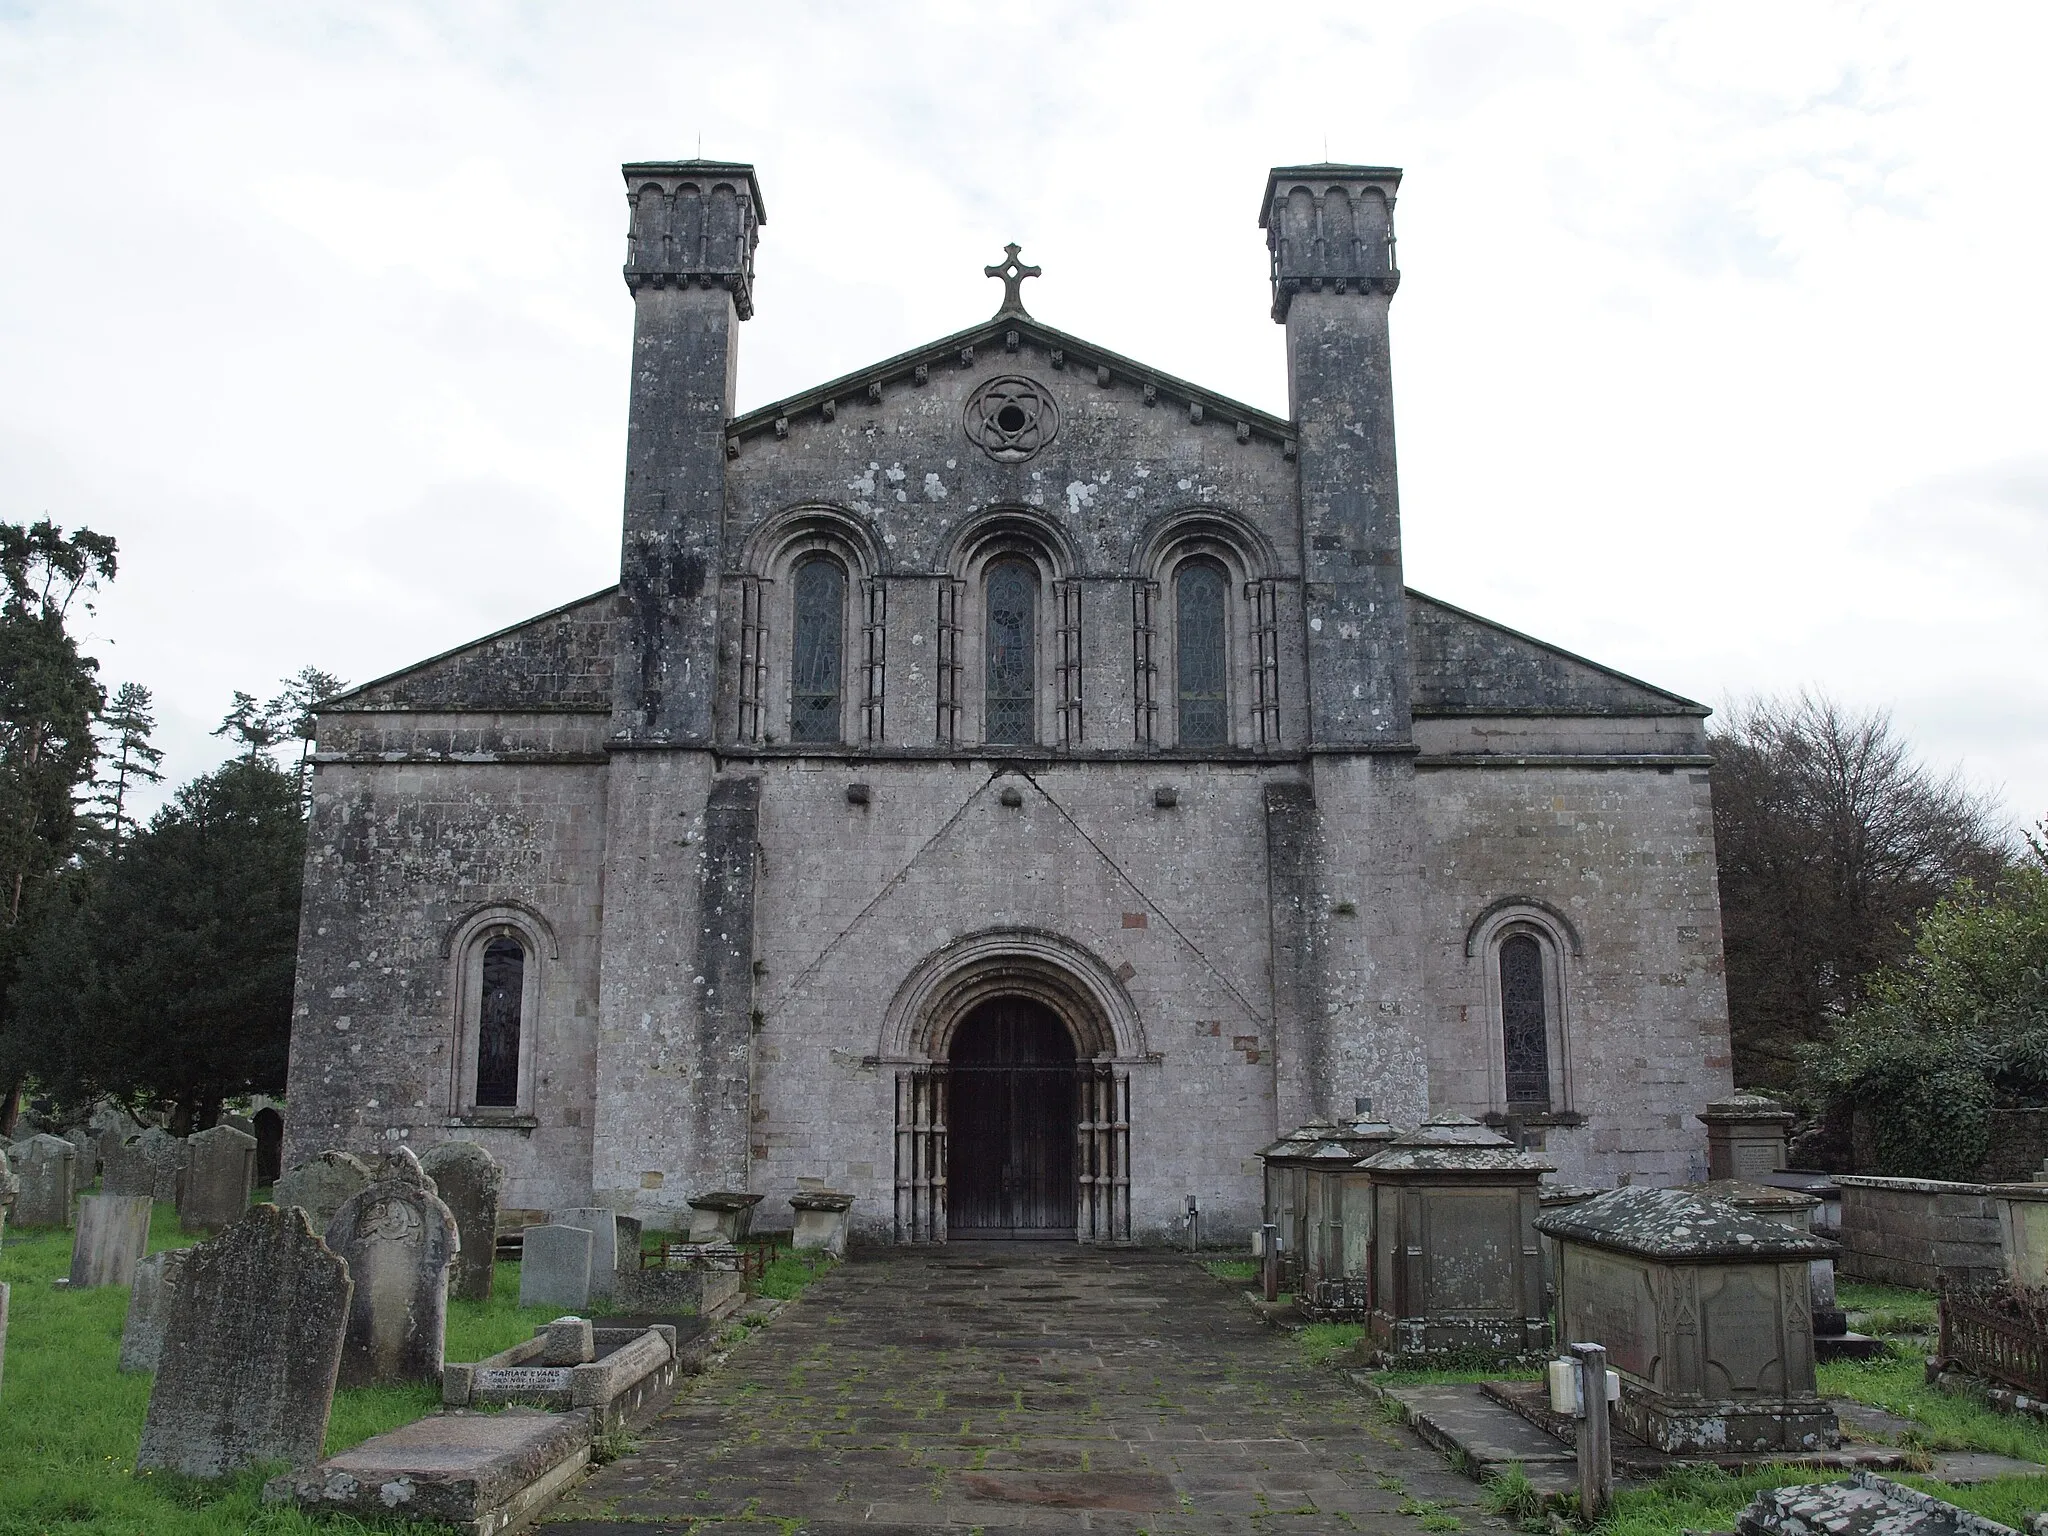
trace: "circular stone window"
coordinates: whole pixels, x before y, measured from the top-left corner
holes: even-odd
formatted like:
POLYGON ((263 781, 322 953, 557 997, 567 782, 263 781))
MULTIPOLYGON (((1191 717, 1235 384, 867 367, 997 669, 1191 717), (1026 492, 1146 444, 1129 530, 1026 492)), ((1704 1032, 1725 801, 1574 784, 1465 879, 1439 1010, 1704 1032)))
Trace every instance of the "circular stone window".
POLYGON ((1019 376, 1000 376, 981 384, 970 397, 965 408, 964 423, 967 436, 998 462, 1015 463, 1029 459, 1056 436, 1059 424, 1058 408, 1052 396, 1033 380, 1019 376))

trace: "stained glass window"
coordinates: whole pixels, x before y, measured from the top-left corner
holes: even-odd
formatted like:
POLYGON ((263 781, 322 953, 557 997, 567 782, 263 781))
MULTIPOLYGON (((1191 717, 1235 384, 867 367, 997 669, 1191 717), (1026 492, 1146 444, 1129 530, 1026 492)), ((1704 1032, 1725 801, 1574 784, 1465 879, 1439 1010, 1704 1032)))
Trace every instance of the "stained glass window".
POLYGON ((480 1107, 516 1107, 518 1099, 525 951, 518 939, 501 935, 489 941, 483 949, 475 1103, 480 1107))
POLYGON ((813 558, 796 567, 794 583, 794 635, 791 696, 791 740, 798 742, 839 742, 841 738, 842 654, 846 581, 843 569, 833 559, 813 558))
POLYGON ((986 583, 986 713, 985 740, 992 743, 1028 743, 1035 740, 1035 705, 1036 573, 1033 566, 1023 560, 1003 560, 990 567, 986 583))
POLYGON ((1516 1108, 1548 1110, 1551 1104, 1545 991, 1542 948, 1536 939, 1526 934, 1515 934, 1503 941, 1499 951, 1501 998, 1507 1101, 1516 1108))
POLYGON ((1176 668, 1178 699, 1178 738, 1180 745, 1223 745, 1229 738, 1225 633, 1227 583, 1222 569, 1206 561, 1183 563, 1175 579, 1176 641, 1176 668))

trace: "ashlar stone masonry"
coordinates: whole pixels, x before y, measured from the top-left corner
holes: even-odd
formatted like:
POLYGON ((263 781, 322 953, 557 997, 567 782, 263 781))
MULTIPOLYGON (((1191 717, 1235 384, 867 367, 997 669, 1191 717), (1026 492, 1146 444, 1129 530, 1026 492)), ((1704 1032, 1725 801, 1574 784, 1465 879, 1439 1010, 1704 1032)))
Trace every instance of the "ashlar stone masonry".
MULTIPOLYGON (((1026 266, 1006 263, 995 314, 890 358, 743 410, 734 389, 767 210, 752 166, 696 160, 625 166, 632 352, 619 584, 326 701, 319 714, 290 1072, 288 1157, 473 1139, 506 1168, 505 1206, 536 1213, 599 1205, 675 1231, 705 1193, 755 1194, 778 1224, 802 1188, 851 1194, 855 1235, 904 1242, 1019 1233, 1099 1242, 1169 1235, 1193 1193, 1211 1234, 1254 1226, 1261 1202, 1255 1151, 1288 1127, 1351 1118, 1360 1100, 1402 1126, 1441 1112, 1508 1121, 1573 1183, 1670 1182, 1707 1176, 1699 1107, 1731 1092, 1703 706, 1404 586, 1393 405, 1396 168, 1331 164, 1275 168, 1257 201, 1271 290, 1216 291, 1219 306, 1266 305, 1285 335, 1287 410, 1264 410, 1062 330, 1027 311, 1026 266)), ((1131 246, 1103 270, 1140 271, 1158 230, 1134 197, 1104 235, 1131 246)), ((914 211, 873 247, 918 239, 914 211)))

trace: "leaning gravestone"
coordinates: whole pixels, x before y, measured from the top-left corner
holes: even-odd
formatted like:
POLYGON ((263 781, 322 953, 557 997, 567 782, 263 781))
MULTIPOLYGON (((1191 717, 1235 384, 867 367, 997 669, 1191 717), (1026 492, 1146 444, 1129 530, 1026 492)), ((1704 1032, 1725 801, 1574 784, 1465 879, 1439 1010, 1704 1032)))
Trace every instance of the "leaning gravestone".
POLYGON ((24 1144, 26 1149, 18 1175, 22 1186, 16 1202, 15 1222, 22 1227, 68 1228, 72 1222, 73 1179, 77 1153, 69 1141, 40 1133, 24 1144))
POLYGON ((447 1141, 432 1148, 419 1159, 423 1170, 433 1181, 440 1197, 454 1215, 460 1236, 460 1250, 450 1277, 450 1296, 460 1299, 487 1301, 491 1298, 495 1269, 495 1236, 504 1169, 480 1144, 464 1141, 447 1141))
MULTIPOLYGON (((553 1226, 587 1229, 592 1235, 590 1262, 589 1295, 592 1301, 611 1300, 617 1288, 616 1278, 625 1244, 622 1240, 622 1219, 609 1207, 565 1208, 550 1213, 550 1222, 553 1226)), ((633 1221, 630 1241, 637 1261, 638 1221, 633 1221)))
POLYGON ((274 1185, 275 1202, 282 1207, 298 1207, 305 1210, 316 1234, 325 1232, 338 1208, 373 1181, 368 1165, 348 1152, 329 1150, 288 1170, 274 1185))
POLYGON ((153 1372, 158 1368, 163 1346, 165 1322, 171 1300, 181 1283, 184 1265, 192 1249, 163 1250, 142 1260, 135 1271, 117 1368, 122 1373, 153 1372))
POLYGON ((221 1478, 253 1463, 283 1460, 296 1467, 314 1464, 322 1451, 353 1289, 347 1265, 313 1234, 302 1213, 262 1204, 218 1236, 189 1251, 180 1281, 168 1305, 159 1369, 153 1384, 136 1464, 137 1471, 166 1470, 197 1478, 221 1478))
POLYGON ((409 1149, 382 1160, 374 1182, 341 1205, 326 1233, 327 1245, 346 1261, 355 1285, 339 1379, 344 1386, 438 1381, 442 1371, 449 1269, 461 1245, 456 1220, 409 1149))
POLYGON ((549 1225, 528 1227, 523 1232, 520 1291, 520 1306, 547 1306, 579 1311, 587 1306, 590 1300, 593 1238, 588 1228, 549 1225))
POLYGON ((247 1207, 253 1190, 257 1143, 253 1136, 226 1125, 219 1125, 190 1137, 179 1203, 180 1227, 187 1232, 214 1233, 234 1222, 247 1207))
POLYGON ((132 1284, 136 1268, 147 1250, 152 1204, 146 1196, 110 1195, 86 1195, 80 1200, 68 1284, 73 1290, 132 1284))

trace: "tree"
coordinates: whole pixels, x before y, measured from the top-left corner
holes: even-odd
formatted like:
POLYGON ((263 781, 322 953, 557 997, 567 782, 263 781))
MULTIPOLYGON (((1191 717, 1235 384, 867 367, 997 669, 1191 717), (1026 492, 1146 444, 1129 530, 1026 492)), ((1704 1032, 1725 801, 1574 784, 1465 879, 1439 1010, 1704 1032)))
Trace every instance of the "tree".
POLYGON ((1746 1085, 1787 1087, 1799 1070, 1803 1049, 1864 999, 1867 978, 1911 954, 1915 922, 1965 879, 1992 887, 2006 866, 2010 851, 1991 804, 1952 775, 1939 778, 1914 761, 1885 713, 1852 714, 1821 695, 1802 695, 1795 701, 1760 701, 1738 708, 1710 740, 1715 762, 1714 817, 1736 1077, 1746 1085))
POLYGON ((98 777, 92 801, 104 823, 109 840, 118 844, 125 834, 135 830, 136 823, 128 811, 129 790, 135 785, 161 783, 163 752, 154 746, 150 738, 155 726, 152 691, 138 683, 122 682, 99 719, 105 739, 101 751, 106 770, 98 777))
POLYGON ((40 961, 26 981, 42 978, 90 951, 89 977, 75 1006, 43 994, 42 1014, 51 1021, 37 1076, 72 1094, 113 1094, 132 1104, 169 1109, 174 1131, 215 1124, 224 1100, 253 1092, 283 1092, 290 1024, 305 835, 299 794, 293 776, 259 755, 236 760, 185 785, 109 862, 75 931, 52 932, 52 964, 40 961), (57 1046, 66 1025, 91 1043, 57 1046))
POLYGON ((91 778, 97 747, 91 726, 104 697, 96 679, 97 662, 81 654, 66 624, 73 603, 116 574, 116 541, 83 528, 68 535, 48 519, 29 525, 0 523, 0 751, 0 1133, 12 1134, 23 1073, 15 1049, 15 1030, 6 1000, 23 944, 56 877, 72 857, 77 829, 76 792, 91 778))
POLYGON ((316 730, 315 705, 347 687, 341 678, 310 666, 284 682, 282 693, 261 705, 252 694, 237 690, 233 696, 233 707, 212 734, 230 737, 246 750, 249 762, 284 742, 296 740, 301 744, 293 776, 302 793, 306 787, 308 763, 316 730))
POLYGON ((320 702, 343 691, 348 686, 342 678, 308 665, 285 684, 284 691, 266 707, 278 725, 281 739, 295 739, 301 744, 295 770, 295 780, 303 798, 307 790, 309 761, 316 734, 317 722, 315 708, 320 702))
POLYGON ((2033 856, 2011 869, 1996 890, 1986 892, 1965 881, 1920 922, 1910 956, 1868 978, 1867 996, 1810 1055, 1815 1084, 1829 1101, 1870 1117, 1880 1172, 1921 1178, 1971 1179, 1990 1151, 1992 1108, 2038 1105, 2048 1098, 2048 865, 2036 840, 2033 856))

